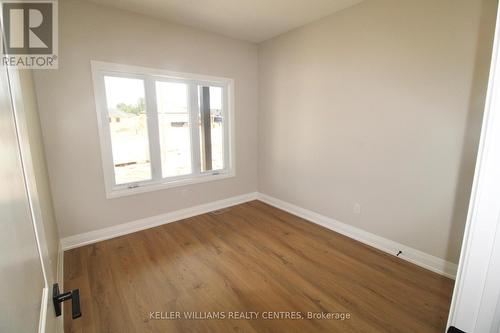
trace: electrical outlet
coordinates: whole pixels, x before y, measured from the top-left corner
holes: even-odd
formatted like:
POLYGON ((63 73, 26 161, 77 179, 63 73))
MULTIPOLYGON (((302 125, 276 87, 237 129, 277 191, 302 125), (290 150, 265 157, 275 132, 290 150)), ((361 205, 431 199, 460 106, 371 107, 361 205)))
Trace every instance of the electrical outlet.
POLYGON ((360 215, 361 213, 361 207, 360 203, 355 203, 353 207, 353 213, 356 215, 360 215))

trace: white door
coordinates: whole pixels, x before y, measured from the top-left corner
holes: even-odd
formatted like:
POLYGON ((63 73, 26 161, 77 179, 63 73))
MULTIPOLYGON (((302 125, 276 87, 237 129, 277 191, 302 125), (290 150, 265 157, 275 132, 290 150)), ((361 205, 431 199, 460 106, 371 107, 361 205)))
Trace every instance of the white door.
POLYGON ((0 66, 0 332, 45 332, 46 315, 50 315, 49 288, 40 249, 34 217, 33 207, 29 192, 29 182, 26 177, 26 169, 23 164, 20 139, 15 116, 8 74, 5 66, 0 66))
POLYGON ((468 333, 500 333, 500 12, 499 10, 495 36, 487 97, 473 189, 471 199, 454 294, 448 324, 468 333))

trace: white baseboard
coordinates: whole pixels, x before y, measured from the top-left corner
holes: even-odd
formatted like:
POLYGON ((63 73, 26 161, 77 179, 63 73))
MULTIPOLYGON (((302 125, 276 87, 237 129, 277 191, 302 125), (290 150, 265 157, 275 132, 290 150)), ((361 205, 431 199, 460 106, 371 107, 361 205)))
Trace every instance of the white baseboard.
POLYGON ((254 192, 196 206, 167 213, 109 227, 63 238, 61 241, 63 251, 124 235, 165 224, 184 219, 209 212, 250 201, 257 199, 258 194, 254 192))
POLYGON ((314 212, 270 196, 265 194, 259 193, 258 200, 322 226, 368 245, 395 256, 399 251, 403 251, 399 258, 400 258, 432 271, 450 278, 454 279, 457 272, 457 265, 440 258, 431 255, 407 246, 376 235, 352 226, 314 212))

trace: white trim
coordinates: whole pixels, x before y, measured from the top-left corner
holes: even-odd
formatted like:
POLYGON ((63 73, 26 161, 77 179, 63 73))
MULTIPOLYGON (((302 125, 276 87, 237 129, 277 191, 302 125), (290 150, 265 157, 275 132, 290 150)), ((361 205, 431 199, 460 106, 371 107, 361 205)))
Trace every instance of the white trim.
POLYGON ((199 87, 195 85, 188 85, 188 110, 195 110, 195 112, 189 112, 190 135, 191 157, 191 162, 192 174, 196 175, 200 174, 202 169, 201 165, 201 161, 200 150, 200 135, 199 130, 197 124, 201 123, 200 122, 200 112, 198 102, 198 95, 199 87))
POLYGON ((38 328, 39 328, 38 332, 41 333, 45 333, 46 331, 47 311, 47 309, 49 305, 49 289, 46 285, 42 290, 42 299, 40 313, 39 324, 38 328))
POLYGON ((399 258, 400 258, 424 268, 445 276, 454 279, 457 271, 457 265, 439 258, 407 246, 379 236, 360 229, 325 216, 312 211, 281 200, 265 194, 259 193, 258 200, 295 215, 356 240, 387 253, 395 256, 399 251, 403 251, 399 258))
POLYGON ((215 84, 227 83, 234 80, 227 77, 220 77, 209 75, 198 74, 186 72, 180 72, 163 69, 139 66, 129 65, 107 62, 92 60, 91 63, 93 71, 110 71, 120 73, 132 73, 140 75, 163 76, 171 78, 176 78, 185 81, 186 77, 192 80, 205 82, 215 84))
POLYGON ((208 182, 230 178, 235 177, 235 173, 234 170, 224 172, 222 171, 215 171, 211 173, 200 173, 195 176, 190 175, 184 176, 180 176, 178 179, 169 181, 164 183, 152 183, 145 186, 138 187, 132 188, 116 189, 107 194, 107 198, 110 199, 122 197, 136 194, 149 192, 159 190, 173 188, 183 186, 208 182))
POLYGON ((155 81, 150 77, 146 77, 144 80, 144 91, 146 107, 148 134, 148 139, 150 156, 151 170, 151 179, 154 181, 158 181, 162 179, 161 151, 160 144, 160 139, 157 104, 157 99, 155 85, 155 81))
POLYGON ((234 106, 234 79, 229 78, 188 73, 182 73, 167 70, 95 61, 91 61, 91 69, 93 81, 96 110, 106 197, 109 199, 175 187, 218 180, 235 176, 235 159, 234 106), (198 102, 193 95, 192 86, 205 85, 221 87, 223 91, 223 115, 224 121, 223 130, 224 169, 207 172, 199 172, 199 156, 192 159, 192 173, 186 175, 162 178, 161 161, 161 154, 159 146, 158 121, 156 110, 156 90, 154 81, 181 82, 187 84, 189 88, 189 110, 191 131, 191 154, 199 155, 199 139, 196 132, 197 128, 194 114, 198 114, 197 110, 192 108, 198 102), (115 184, 115 176, 110 129, 108 122, 108 112, 106 102, 104 79, 106 75, 140 79, 144 82, 144 88, 148 125, 148 136, 151 165, 151 179, 125 184, 115 184))
POLYGON ((497 18, 487 94, 473 185, 464 236, 459 268, 449 315, 448 325, 470 333, 489 332, 499 332, 500 322, 500 268, 500 204, 498 200, 500 196, 500 151, 497 146, 500 139, 500 44, 500 7, 497 12, 497 18))
POLYGON ((221 209, 257 199, 257 193, 254 192, 212 202, 167 213, 138 220, 110 227, 92 231, 63 238, 61 241, 62 249, 65 251, 74 248, 94 243, 105 240, 158 226, 195 216, 216 210, 221 209))

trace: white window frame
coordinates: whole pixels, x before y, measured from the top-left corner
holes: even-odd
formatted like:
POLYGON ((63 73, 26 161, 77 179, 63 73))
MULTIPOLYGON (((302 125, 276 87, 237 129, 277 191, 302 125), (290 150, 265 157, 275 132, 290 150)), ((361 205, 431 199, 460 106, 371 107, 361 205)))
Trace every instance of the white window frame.
POLYGON ((97 119, 101 150, 102 163, 106 195, 108 199, 164 189, 230 178, 235 176, 234 111, 234 80, 229 78, 177 72, 166 70, 97 61, 91 61, 97 119), (190 118, 192 173, 188 175, 162 178, 161 161, 161 156, 156 98, 155 81, 179 82, 188 83, 190 110, 194 107, 198 108, 197 85, 208 86, 217 86, 223 89, 223 105, 224 169, 201 172, 200 151, 200 143, 198 127, 199 117, 194 115, 200 112, 189 112, 190 118), (148 120, 148 131, 152 180, 121 184, 116 184, 115 179, 111 139, 104 81, 104 76, 112 76, 143 79, 144 83, 146 109, 148 120))

